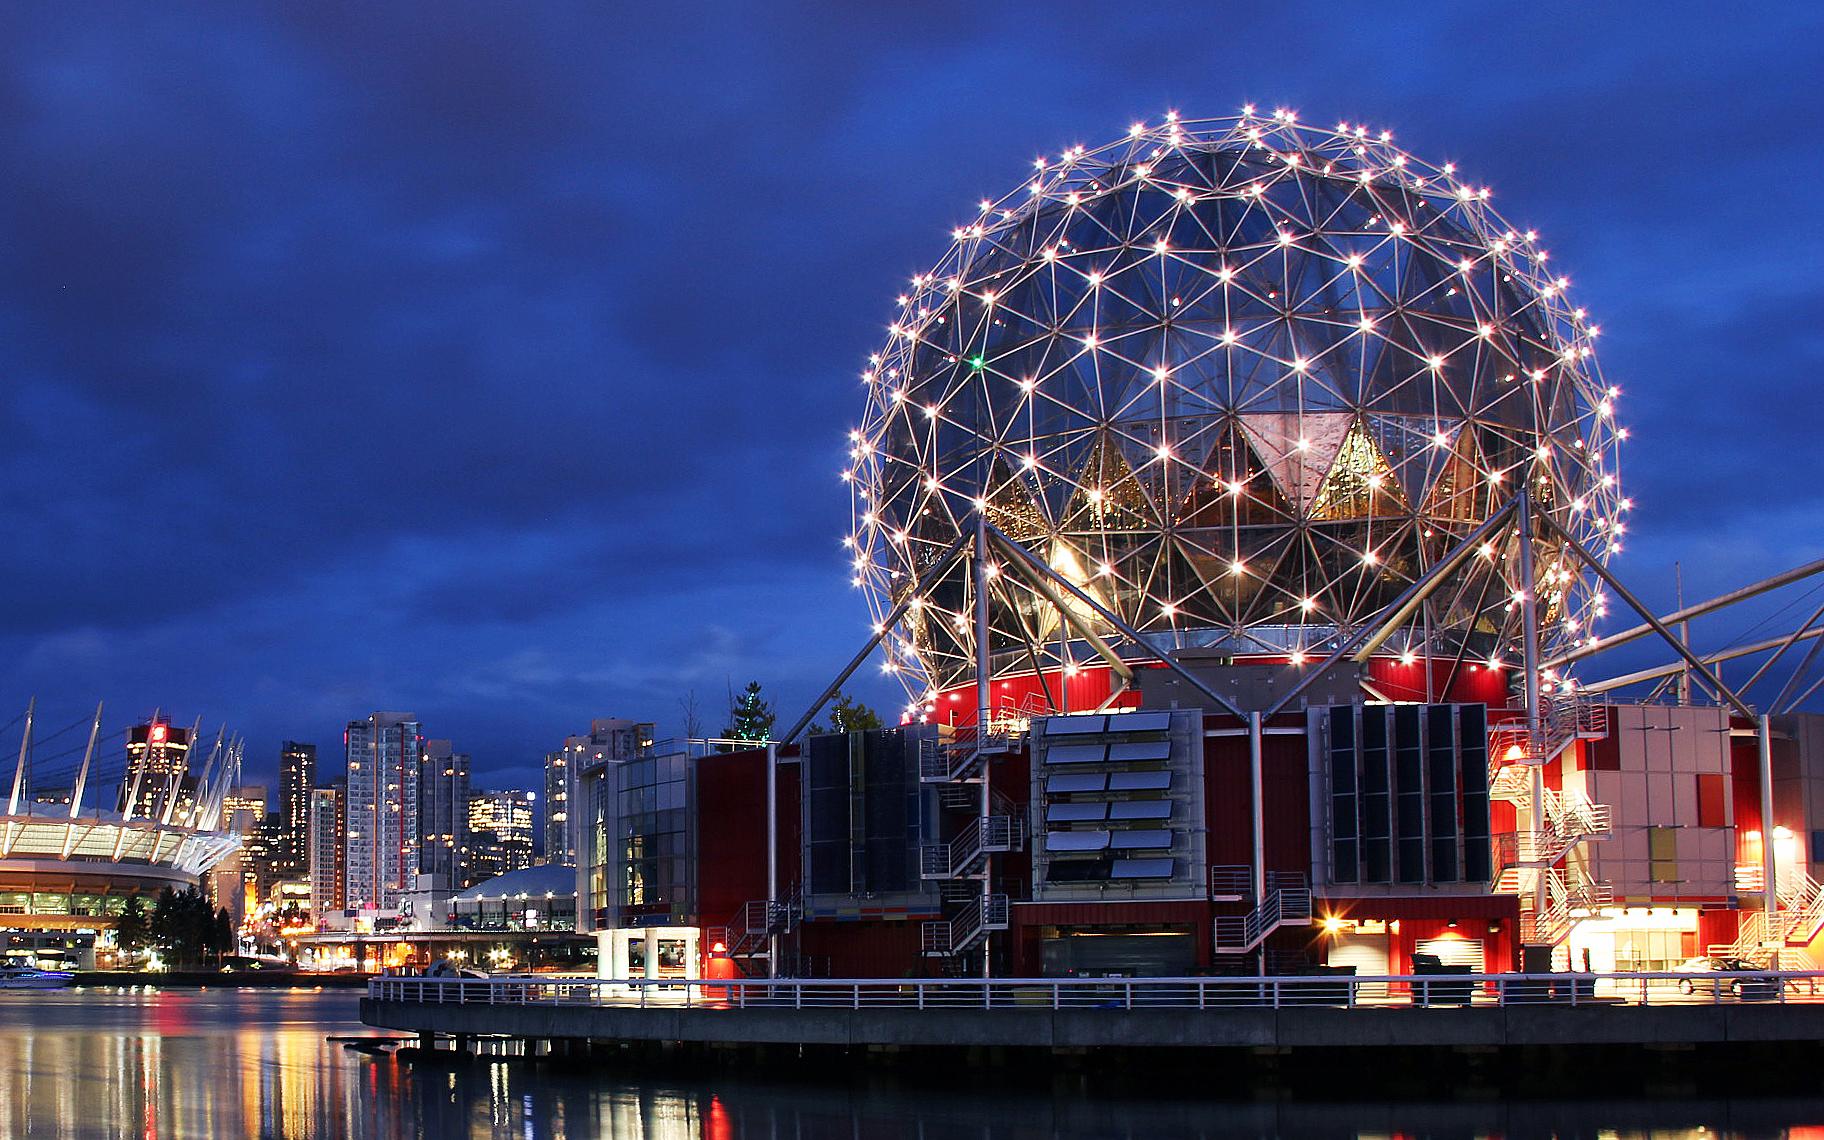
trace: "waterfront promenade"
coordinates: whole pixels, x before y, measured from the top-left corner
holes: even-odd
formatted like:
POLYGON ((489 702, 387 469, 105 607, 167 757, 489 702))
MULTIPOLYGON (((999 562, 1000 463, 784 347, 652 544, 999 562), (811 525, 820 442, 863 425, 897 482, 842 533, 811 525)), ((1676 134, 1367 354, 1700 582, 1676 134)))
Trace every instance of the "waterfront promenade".
POLYGON ((375 978, 362 1005, 362 1020, 376 1027, 465 1040, 491 1035, 528 1040, 728 1046, 813 1045, 855 1049, 984 1046, 1017 1050, 1189 1048, 1234 1049, 1481 1047, 1588 1045, 1680 1046, 1734 1042, 1817 1042, 1824 1037, 1824 972, 1754 972, 1698 975, 1671 973, 1247 978, 642 981, 517 976, 474 979, 375 978))

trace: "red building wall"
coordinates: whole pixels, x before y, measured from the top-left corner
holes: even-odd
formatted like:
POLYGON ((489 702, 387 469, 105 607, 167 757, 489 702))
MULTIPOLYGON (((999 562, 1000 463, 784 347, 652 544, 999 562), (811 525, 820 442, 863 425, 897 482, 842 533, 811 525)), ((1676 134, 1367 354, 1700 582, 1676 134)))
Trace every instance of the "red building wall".
MULTIPOLYGON (((697 888, 699 919, 705 925, 725 925, 746 902, 766 899, 765 750, 753 750, 705 756, 696 761, 696 798, 697 888)), ((776 783, 778 836, 778 878, 781 895, 789 894, 800 877, 800 848, 799 771, 795 747, 782 750, 776 783)))

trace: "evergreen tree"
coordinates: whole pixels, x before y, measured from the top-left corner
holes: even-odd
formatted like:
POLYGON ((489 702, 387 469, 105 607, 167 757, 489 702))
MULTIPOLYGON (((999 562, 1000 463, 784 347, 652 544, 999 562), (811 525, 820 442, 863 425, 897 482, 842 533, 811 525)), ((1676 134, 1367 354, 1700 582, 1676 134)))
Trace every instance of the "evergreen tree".
POLYGON ((846 693, 839 692, 830 708, 830 722, 827 728, 821 724, 814 724, 811 730, 814 734, 823 733, 845 733, 878 729, 884 727, 883 721, 877 712, 846 693))
POLYGON ((148 919, 141 897, 136 894, 129 897, 115 927, 115 938, 118 954, 123 958, 135 956, 148 942, 150 937, 148 919))
POLYGON ((168 964, 174 966, 194 965, 201 962, 212 944, 213 911, 208 902, 197 888, 188 888, 181 893, 166 887, 159 895, 149 924, 152 938, 163 954, 168 964))
POLYGON ((218 964, 224 956, 232 955, 237 946, 236 932, 231 916, 225 907, 216 911, 208 929, 208 949, 212 951, 218 964))
POLYGON ((165 954, 168 962, 172 960, 174 949, 180 942, 177 893, 172 887, 167 886, 161 890, 155 902, 149 921, 149 933, 152 944, 165 954))
POLYGON ((776 718, 770 704, 762 698, 762 687, 758 681, 751 681, 739 695, 731 694, 730 723, 723 734, 726 739, 760 742, 768 740, 776 718))

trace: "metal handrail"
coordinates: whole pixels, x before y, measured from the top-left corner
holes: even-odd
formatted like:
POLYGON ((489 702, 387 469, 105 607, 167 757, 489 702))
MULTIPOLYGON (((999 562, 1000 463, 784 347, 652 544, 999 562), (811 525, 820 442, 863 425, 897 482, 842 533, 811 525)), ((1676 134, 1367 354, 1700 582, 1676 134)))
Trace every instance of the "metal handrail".
POLYGON ((519 975, 466 980, 387 975, 368 982, 368 996, 379 1001, 421 1004, 653 1007, 719 1009, 953 1009, 1032 1008, 1109 1010, 1172 1009, 1201 1010, 1304 1007, 1502 1007, 1539 1004, 1661 1006, 1767 1003, 1824 1005, 1824 970, 1519 974, 1417 974, 1362 976, 1263 976, 1191 978, 845 979, 606 979, 519 975))
POLYGON ((924 922, 921 931, 921 951, 928 954, 953 955, 970 949, 989 931, 1007 929, 1009 917, 1009 896, 997 893, 984 896, 977 896, 964 905, 949 918, 924 922))
POLYGON ((1282 925, 1310 922, 1311 916, 1311 893, 1302 883, 1302 876, 1297 886, 1277 886, 1272 883, 1265 899, 1246 915, 1218 916, 1214 921, 1214 948, 1220 953, 1234 953, 1251 951, 1282 925))
POLYGON ((948 843, 925 844, 921 846, 921 878, 954 878, 970 870, 977 860, 991 854, 1012 850, 1015 842, 1015 820, 1010 816, 994 815, 970 819, 948 843))
POLYGON ((1245 864, 1235 865, 1211 865, 1210 870, 1210 888, 1212 898, 1245 898, 1253 895, 1253 881, 1252 866, 1245 864))

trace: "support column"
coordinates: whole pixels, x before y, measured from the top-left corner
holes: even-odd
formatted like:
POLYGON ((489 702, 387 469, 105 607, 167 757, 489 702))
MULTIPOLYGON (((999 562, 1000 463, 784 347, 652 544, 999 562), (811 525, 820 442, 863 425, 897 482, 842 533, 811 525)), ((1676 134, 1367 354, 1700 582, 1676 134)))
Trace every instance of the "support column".
MULTIPOLYGON (((1258 709, 1248 712, 1248 734, 1250 758, 1252 847, 1254 902, 1255 907, 1264 905, 1266 894, 1266 882, 1263 790, 1264 786, 1264 766, 1262 732, 1262 714, 1258 709)), ((1267 974, 1264 942, 1257 955, 1258 974, 1267 974)))
MULTIPOLYGON (((1542 740, 1542 722, 1540 706, 1539 649, 1533 540, 1532 500, 1530 489, 1523 486, 1516 498, 1516 527, 1518 532, 1519 598, 1523 629, 1524 698, 1530 755, 1542 740)), ((1532 764, 1529 812, 1530 826, 1536 834, 1545 832, 1543 762, 1532 764)), ((1535 911, 1542 915, 1549 906, 1548 880, 1551 869, 1541 867, 1536 878, 1535 911)))
POLYGON ((1764 910, 1771 926, 1778 904, 1773 809, 1772 770, 1770 716, 1764 713, 1756 717, 1759 767, 1762 847, 1762 866, 1764 882, 1764 910))
MULTIPOLYGON (((991 665, 990 661, 988 573, 989 543, 984 508, 976 511, 976 528, 974 562, 975 655, 977 702, 976 748, 979 752, 986 742, 991 712, 991 665)), ((980 779, 979 826, 984 840, 991 809, 991 797, 988 758, 984 752, 981 756, 980 779)), ((980 903, 982 921, 986 922, 992 885, 992 855, 984 854, 980 903)), ((982 946, 982 977, 991 976, 991 932, 984 930, 982 946)))
POLYGON ((1263 730, 1262 713, 1256 709, 1248 714, 1248 733, 1250 761, 1252 827, 1253 881, 1256 904, 1264 901, 1266 890, 1264 815, 1263 791, 1264 787, 1263 730))
POLYGON ((769 742, 766 746, 766 821, 767 901, 764 918, 767 924, 767 971, 769 979, 778 977, 778 963, 780 948, 780 936, 773 921, 773 908, 779 898, 778 881, 777 759, 778 744, 769 742))

